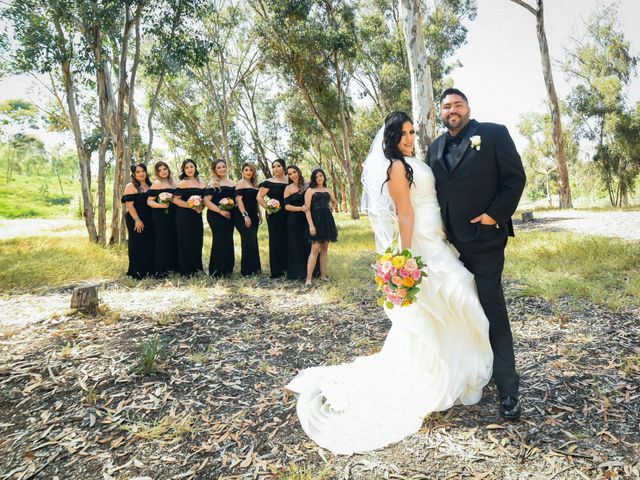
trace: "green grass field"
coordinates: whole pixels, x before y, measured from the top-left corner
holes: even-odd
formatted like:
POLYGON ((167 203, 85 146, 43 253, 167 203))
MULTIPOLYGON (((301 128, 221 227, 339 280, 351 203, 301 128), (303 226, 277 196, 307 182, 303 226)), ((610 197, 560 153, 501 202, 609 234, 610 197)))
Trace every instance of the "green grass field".
POLYGON ((78 210, 77 199, 80 193, 78 181, 64 178, 62 182, 63 194, 58 181, 55 177, 46 177, 19 175, 14 175, 12 180, 8 185, 4 176, 0 177, 0 217, 9 218, 47 218, 71 215, 74 208, 78 210))
MULTIPOLYGON (((637 243, 600 237, 586 236, 562 232, 521 232, 509 242, 505 272, 505 279, 518 285, 519 294, 544 298, 551 301, 564 297, 587 300, 615 309, 638 305, 640 296, 640 248, 637 243)), ((39 290, 46 287, 60 287, 88 280, 98 279, 123 282, 130 286, 150 287, 156 280, 136 282, 124 276, 127 266, 126 246, 101 248, 88 242, 78 229, 61 230, 54 235, 15 238, 0 241, 0 291, 7 293, 39 290)), ((375 297, 369 266, 374 262, 374 242, 367 218, 353 221, 345 214, 338 214, 339 241, 330 246, 328 274, 332 282, 318 286, 331 300, 352 302, 357 300, 373 301, 375 297)), ((268 247, 267 228, 265 224, 259 228, 259 238, 263 272, 268 274, 268 247)), ((205 226, 205 241, 203 251, 203 263, 207 266, 211 242, 210 230, 205 226)), ((192 282, 196 284, 215 282, 205 275, 191 280, 175 280, 182 284, 192 282)), ((242 279, 237 272, 232 279, 223 281, 234 287, 242 279)), ((239 269, 239 238, 236 233, 236 273, 239 269)))

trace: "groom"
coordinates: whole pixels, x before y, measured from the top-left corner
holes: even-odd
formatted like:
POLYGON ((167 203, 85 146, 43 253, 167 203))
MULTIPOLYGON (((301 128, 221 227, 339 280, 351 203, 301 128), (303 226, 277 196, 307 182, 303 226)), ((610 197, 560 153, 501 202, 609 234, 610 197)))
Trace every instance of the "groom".
POLYGON ((520 157, 506 127, 501 125, 470 120, 470 110, 466 96, 459 89, 449 88, 440 96, 440 116, 448 131, 429 146, 426 161, 434 173, 438 198, 448 238, 461 254, 460 259, 468 270, 474 274, 480 301, 489 322, 489 336, 494 355, 493 376, 500 395, 499 412, 505 419, 514 420, 521 416, 521 404, 518 398, 519 377, 516 371, 512 336, 501 283, 507 237, 514 235, 511 217, 515 211, 524 188, 526 179, 520 157))

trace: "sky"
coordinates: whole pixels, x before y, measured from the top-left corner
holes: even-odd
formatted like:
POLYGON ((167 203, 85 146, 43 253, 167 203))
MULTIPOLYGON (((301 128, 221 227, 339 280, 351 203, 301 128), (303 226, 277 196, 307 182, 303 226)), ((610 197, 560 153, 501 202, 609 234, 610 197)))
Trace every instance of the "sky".
MULTIPOLYGON (((456 87, 465 92, 469 99, 473 117, 479 121, 489 121, 506 125, 521 151, 527 142, 517 131, 517 123, 522 115, 532 111, 546 112, 546 93, 535 26, 535 17, 522 7, 508 0, 477 0, 478 14, 475 20, 468 23, 468 43, 460 48, 454 58, 460 61, 463 66, 454 70, 451 75, 456 87)), ((545 22, 555 84, 559 98, 563 98, 572 90, 560 65, 564 58, 566 50, 572 48, 572 38, 582 38, 584 34, 584 23, 603 1, 599 0, 546 0, 545 5, 545 22)), ((0 101, 12 98, 27 98, 45 107, 47 102, 47 91, 32 77, 23 75, 0 80, 0 101)), ((630 43, 632 54, 640 55, 640 0, 619 0, 619 20, 626 38, 630 43)), ((627 92, 628 98, 634 103, 640 101, 640 78, 636 77, 627 92)), ((49 147, 61 141, 64 137, 49 134, 45 136, 40 135, 49 147)), ((536 0, 526 0, 533 5, 536 0)), ((73 146, 68 136, 69 147, 73 146)))

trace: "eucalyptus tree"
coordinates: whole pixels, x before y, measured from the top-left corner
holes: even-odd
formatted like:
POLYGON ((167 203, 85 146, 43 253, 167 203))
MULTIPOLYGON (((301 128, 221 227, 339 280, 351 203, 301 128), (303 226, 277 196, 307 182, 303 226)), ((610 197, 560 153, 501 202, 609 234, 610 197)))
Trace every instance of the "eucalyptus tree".
POLYGON ((257 21, 256 26, 259 37, 259 46, 265 62, 277 70, 284 83, 300 92, 309 111, 322 128, 347 178, 351 218, 358 218, 358 198, 350 147, 351 117, 351 99, 349 93, 349 84, 353 67, 352 62, 357 44, 355 21, 355 8, 353 4, 344 0, 258 0, 252 4, 257 21))
POLYGON ((544 0, 536 0, 536 7, 524 0, 510 0, 521 6, 536 17, 536 28, 542 64, 543 75, 546 87, 549 107, 553 124, 553 142, 555 150, 555 161, 558 175, 560 208, 572 208, 572 199, 565 150, 561 113, 554 83, 546 34, 544 20, 544 0))
POLYGON ((49 73, 54 72, 59 73, 63 82, 69 125, 74 138, 79 164, 84 218, 90 241, 98 242, 98 233, 95 226, 91 193, 91 178, 90 159, 84 147, 83 134, 78 114, 75 85, 77 80, 81 54, 77 39, 76 25, 69 13, 73 3, 66 0, 25 0, 13 3, 5 12, 6 18, 12 23, 14 38, 18 46, 11 52, 12 69, 19 72, 49 73))
POLYGON ((629 111, 625 99, 625 89, 633 79, 638 58, 631 53, 630 46, 623 33, 618 22, 615 4, 592 15, 587 24, 587 34, 583 40, 575 40, 573 48, 568 53, 564 68, 568 75, 575 85, 569 96, 568 102, 582 137, 595 144, 594 160, 613 206, 620 206, 627 203, 637 172, 630 164, 638 160, 632 156, 622 155, 618 143, 634 130, 629 111), (631 127, 626 129, 625 124, 631 127))

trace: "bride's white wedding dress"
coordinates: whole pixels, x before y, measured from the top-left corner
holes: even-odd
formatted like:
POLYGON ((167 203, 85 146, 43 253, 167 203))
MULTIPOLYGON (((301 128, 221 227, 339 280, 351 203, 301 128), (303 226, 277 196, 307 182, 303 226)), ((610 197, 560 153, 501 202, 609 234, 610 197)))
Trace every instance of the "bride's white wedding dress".
POLYGON ((428 413, 448 409, 455 403, 474 404, 481 399, 483 388, 491 378, 493 357, 488 334, 488 322, 477 296, 473 275, 459 262, 457 252, 446 240, 435 190, 435 181, 430 168, 422 162, 406 158, 413 169, 414 184, 410 189, 415 221, 411 249, 413 254, 421 256, 427 265, 428 276, 423 279, 416 301, 413 305, 384 310, 393 324, 380 352, 343 365, 315 367, 303 370, 285 387, 298 394, 297 413, 303 429, 317 444, 337 454, 348 454, 375 449, 398 441, 420 429, 424 418, 428 413))

